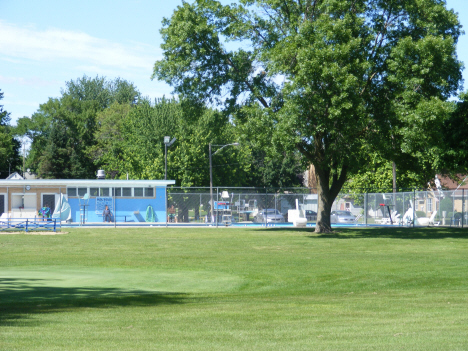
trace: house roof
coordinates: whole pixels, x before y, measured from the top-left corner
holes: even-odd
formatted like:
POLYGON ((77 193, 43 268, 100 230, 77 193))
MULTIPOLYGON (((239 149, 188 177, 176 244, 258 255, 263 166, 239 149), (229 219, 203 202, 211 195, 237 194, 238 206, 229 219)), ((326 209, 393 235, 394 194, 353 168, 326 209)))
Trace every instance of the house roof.
POLYGON ((25 179, 17 172, 15 172, 11 174, 5 179, 10 180, 21 180, 25 179))
POLYGON ((438 176, 439 179, 442 187, 446 189, 449 189, 454 190, 458 188, 459 189, 468 189, 468 175, 457 175, 459 179, 459 182, 455 181, 448 177, 444 176, 438 176))

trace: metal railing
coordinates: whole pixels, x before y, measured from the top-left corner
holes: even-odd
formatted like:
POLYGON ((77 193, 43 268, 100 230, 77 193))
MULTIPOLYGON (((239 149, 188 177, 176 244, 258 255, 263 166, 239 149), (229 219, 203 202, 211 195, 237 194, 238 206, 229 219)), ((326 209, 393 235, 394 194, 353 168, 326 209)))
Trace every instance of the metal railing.
MULTIPOLYGON (((170 187, 153 192, 152 197, 138 196, 126 198, 114 196, 114 190, 104 197, 92 197, 85 207, 78 197, 68 196, 70 219, 61 222, 54 212, 62 207, 57 195, 50 195, 54 206, 50 211, 57 225, 77 226, 81 224, 92 225, 118 226, 145 225, 163 226, 186 225, 214 226, 237 225, 260 225, 264 226, 291 225, 288 216, 290 210, 296 209, 296 204, 303 210, 309 226, 315 225, 318 209, 318 197, 316 189, 306 188, 261 188, 213 187, 213 204, 211 204, 209 187, 170 187), (112 223, 103 223, 102 210, 98 205, 103 198, 110 203, 112 223), (153 216, 148 216, 149 204, 153 207, 153 216)), ((408 226, 457 226, 464 227, 468 221, 468 199, 463 189, 441 191, 435 190, 412 190, 393 193, 348 192, 344 191, 339 194, 332 205, 332 224, 341 224, 367 226, 377 225, 408 226), (337 211, 350 212, 353 216, 351 221, 342 221, 337 211)), ((43 219, 33 219, 38 213, 39 203, 44 207, 48 196, 44 189, 31 187, 28 191, 21 192, 12 188, 0 191, 4 203, 0 208, 0 229, 13 227, 7 222, 9 217, 19 220, 18 228, 44 225, 43 219)), ((49 221, 44 226, 46 230, 51 226, 49 221)), ((67 192, 63 187, 58 193, 67 192)))
POLYGON ((0 231, 23 231, 27 232, 32 231, 51 231, 56 232, 57 228, 57 223, 60 228, 60 221, 58 224, 56 219, 28 218, 8 218, 5 220, 0 220, 0 231))
MULTIPOLYGON (((313 225, 316 220, 316 213, 318 209, 318 199, 315 189, 305 188, 281 189, 214 187, 213 212, 211 208, 209 188, 195 188, 169 187, 167 191, 168 225, 184 224, 203 225, 225 225, 225 223, 243 225, 249 224, 274 225, 288 223, 288 210, 296 208, 296 202, 305 212, 309 224, 313 225)), ((464 189, 441 191, 410 191, 394 193, 339 193, 332 206, 332 223, 338 224, 367 225, 432 226, 464 226, 468 219, 468 200, 465 195, 464 189), (351 223, 341 221, 336 211, 348 211, 356 218, 351 223)))

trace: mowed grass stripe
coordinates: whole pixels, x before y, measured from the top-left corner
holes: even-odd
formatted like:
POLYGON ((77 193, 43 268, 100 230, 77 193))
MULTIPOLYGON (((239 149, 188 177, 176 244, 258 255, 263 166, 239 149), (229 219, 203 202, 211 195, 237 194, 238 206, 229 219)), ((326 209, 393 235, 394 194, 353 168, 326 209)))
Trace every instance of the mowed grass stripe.
POLYGON ((454 228, 405 228, 341 230, 333 235, 317 235, 309 230, 280 229, 188 228, 133 228, 85 229, 70 229, 69 234, 56 236, 0 235, 0 350, 109 350, 150 350, 154 349, 181 350, 308 350, 315 348, 322 350, 468 350, 468 269, 468 231, 454 228))

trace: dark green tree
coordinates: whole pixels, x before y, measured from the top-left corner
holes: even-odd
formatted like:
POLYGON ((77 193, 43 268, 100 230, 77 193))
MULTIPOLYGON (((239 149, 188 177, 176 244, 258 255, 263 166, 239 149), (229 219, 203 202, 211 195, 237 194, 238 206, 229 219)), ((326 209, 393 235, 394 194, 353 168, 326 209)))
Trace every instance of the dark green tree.
MULTIPOLYGON (((114 153, 113 160, 109 160, 108 165, 115 164, 114 169, 119 169, 118 177, 125 178, 126 174, 135 179, 163 179, 165 170, 164 147, 163 141, 165 136, 178 139, 168 151, 168 179, 175 179, 177 185, 188 186, 209 186, 209 163, 208 144, 226 144, 236 142, 234 128, 227 118, 218 112, 186 101, 181 102, 174 99, 161 98, 153 104, 149 101, 143 101, 131 109, 122 121, 120 132, 114 133, 122 137, 118 152, 114 153)), ((236 148, 230 148, 215 156, 213 164, 214 172, 214 181, 218 184, 229 184, 233 186, 245 185, 250 165, 249 162, 248 149, 236 148)))
POLYGON ((115 101, 110 107, 98 113, 96 118, 97 126, 94 135, 96 143, 87 150, 88 155, 97 167, 105 169, 112 179, 120 174, 125 174, 126 170, 121 169, 123 158, 125 145, 124 132, 124 122, 128 115, 132 107, 127 103, 121 104, 115 101))
POLYGON ((377 150, 386 159, 394 161, 399 158, 431 152, 437 129, 450 111, 445 101, 459 89, 461 64, 456 57, 456 44, 461 31, 457 15, 445 8, 445 2, 440 0, 320 0, 312 1, 290 0, 241 0, 239 4, 224 6, 213 0, 196 0, 193 4, 185 3, 178 7, 171 18, 164 20, 162 29, 164 57, 155 63, 153 77, 173 85, 179 96, 217 104, 239 124, 246 121, 252 130, 262 130, 273 143, 297 149, 309 163, 314 164, 317 178, 319 206, 316 232, 330 232, 330 215, 332 203, 350 175, 368 163, 367 155, 377 150))
POLYGON ((457 103, 454 111, 451 115, 449 119, 446 120, 443 128, 444 146, 444 168, 447 173, 453 176, 457 174, 468 174, 468 94, 465 93, 460 96, 461 100, 457 103))
MULTIPOLYGON (((0 178, 7 178, 10 172, 19 171, 21 163, 20 152, 20 142, 15 138, 14 129, 10 125, 10 114, 3 108, 4 106, 0 104, 0 178)), ((0 91, 0 99, 2 101, 4 93, 0 91)))
MULTIPOLYGON (((376 153, 368 154, 369 160, 368 164, 364 166, 357 172, 351 175, 349 179, 342 188, 346 192, 361 193, 366 192, 393 192, 393 168, 392 161, 386 160, 376 153)), ((397 165, 396 170, 396 191, 400 191, 416 189, 423 189, 427 188, 428 182, 432 179, 437 172, 434 167, 437 166, 433 163, 422 160, 414 159, 410 156, 407 157, 415 162, 412 168, 408 165, 404 168, 397 165), (424 168, 425 164, 427 164, 428 168, 424 168)), ((438 149, 438 154, 442 151, 438 149)))
POLYGON ((86 166, 82 161, 79 148, 76 148, 77 144, 72 131, 64 120, 60 120, 53 124, 46 146, 39 159, 39 167, 37 171, 40 176, 45 179, 50 178, 68 179, 77 177, 77 175, 86 175, 86 166))
POLYGON ((26 165, 37 172, 40 177, 49 178, 94 178, 96 171, 101 165, 101 155, 107 151, 97 148, 96 134, 98 123, 96 119, 98 114, 108 108, 114 103, 129 106, 136 103, 140 95, 133 84, 119 78, 112 80, 108 80, 104 77, 91 78, 85 76, 68 82, 60 98, 50 98, 48 102, 41 105, 36 113, 30 118, 24 117, 18 121, 17 132, 30 138, 31 146, 26 165), (67 144, 57 135, 58 130, 67 137, 67 144))
POLYGON ((80 101, 69 96, 65 96, 59 99, 51 99, 46 103, 41 105, 39 111, 32 116, 31 120, 23 120, 18 127, 25 128, 29 127, 27 134, 33 136, 32 142, 28 159, 28 167, 33 168, 41 178, 73 178, 80 179, 93 178, 96 171, 91 159, 87 155, 87 149, 94 144, 95 117, 100 108, 98 102, 94 100, 80 101))
POLYGON ((96 101, 103 110, 115 102, 122 104, 135 104, 140 97, 140 94, 136 87, 131 83, 120 78, 109 80, 105 77, 101 77, 97 76, 93 79, 85 75, 81 78, 79 78, 66 82, 66 88, 62 90, 62 96, 68 96, 81 101, 96 101))

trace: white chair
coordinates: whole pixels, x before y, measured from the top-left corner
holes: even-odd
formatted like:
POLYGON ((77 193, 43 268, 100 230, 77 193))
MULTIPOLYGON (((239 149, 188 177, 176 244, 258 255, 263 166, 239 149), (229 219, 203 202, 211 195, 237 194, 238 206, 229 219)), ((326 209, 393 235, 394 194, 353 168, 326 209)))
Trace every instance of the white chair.
POLYGON ((431 215, 431 217, 416 217, 415 225, 424 226, 434 225, 439 225, 439 222, 437 222, 437 224, 434 223, 434 220, 437 213, 437 211, 434 211, 431 215))

